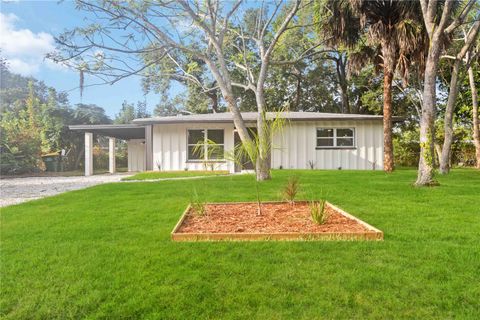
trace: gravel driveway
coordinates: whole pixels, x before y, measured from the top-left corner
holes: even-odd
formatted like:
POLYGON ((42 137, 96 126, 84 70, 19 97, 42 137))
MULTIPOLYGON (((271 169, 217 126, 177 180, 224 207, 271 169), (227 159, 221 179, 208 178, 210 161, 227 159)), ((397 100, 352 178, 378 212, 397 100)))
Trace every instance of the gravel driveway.
POLYGON ((81 189, 104 183, 114 182, 118 182, 123 178, 129 176, 129 174, 106 174, 102 175, 96 175, 87 177, 83 176, 61 177, 33 177, 0 179, 0 207, 2 207, 27 201, 54 195, 68 191, 81 189))

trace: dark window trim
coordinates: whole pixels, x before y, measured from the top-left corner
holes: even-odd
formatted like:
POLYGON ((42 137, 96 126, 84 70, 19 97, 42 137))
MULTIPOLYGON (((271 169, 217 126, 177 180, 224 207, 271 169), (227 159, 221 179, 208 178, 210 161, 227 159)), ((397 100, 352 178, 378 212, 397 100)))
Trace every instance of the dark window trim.
POLYGON ((333 147, 329 146, 331 147, 316 147, 316 150, 355 150, 358 148, 354 146, 340 147, 333 147))
POLYGON ((225 163, 228 161, 224 160, 217 160, 219 161, 215 160, 187 160, 186 163, 225 163))

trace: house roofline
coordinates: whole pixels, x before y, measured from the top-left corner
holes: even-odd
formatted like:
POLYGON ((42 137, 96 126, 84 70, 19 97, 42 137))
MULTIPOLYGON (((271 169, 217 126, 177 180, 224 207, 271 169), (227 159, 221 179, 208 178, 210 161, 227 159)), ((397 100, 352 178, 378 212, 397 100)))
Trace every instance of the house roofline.
MULTIPOLYGON (((219 114, 201 114, 183 115, 135 119, 132 123, 137 124, 151 125, 154 124, 168 124, 191 123, 233 123, 233 116, 229 113, 223 113, 219 114)), ((321 113, 310 112, 294 112, 290 113, 282 113, 279 115, 289 121, 373 121, 382 121, 384 116, 378 115, 348 114, 321 113)), ((243 120, 248 123, 256 122, 257 113, 252 112, 242 113, 243 120)), ((400 122, 406 119, 398 117, 393 117, 393 122, 400 122)), ((277 115, 270 111, 267 115, 271 120, 277 115)))
POLYGON ((89 132, 99 134, 104 136, 120 138, 121 139, 145 139, 145 126, 136 124, 96 124, 94 125, 70 125, 69 129, 73 131, 85 132, 89 132))
MULTIPOLYGON (((139 124, 145 125, 160 124, 168 124, 191 123, 233 123, 233 120, 221 119, 214 119, 210 120, 206 119, 197 120, 191 119, 159 120, 140 120, 136 119, 134 123, 139 124)), ((382 117, 378 118, 371 117, 367 118, 302 118, 288 119, 286 120, 294 122, 307 121, 353 121, 351 120, 358 121, 369 120, 382 121, 383 119, 382 117)), ((247 123, 255 123, 257 120, 247 119, 243 119, 247 123)), ((405 120, 403 119, 401 120, 393 119, 393 122, 401 122, 405 120)))
POLYGON ((71 130, 73 130, 84 131, 90 129, 119 129, 140 128, 144 128, 144 125, 140 124, 90 124, 84 125, 80 124, 82 125, 70 125, 67 127, 71 130))

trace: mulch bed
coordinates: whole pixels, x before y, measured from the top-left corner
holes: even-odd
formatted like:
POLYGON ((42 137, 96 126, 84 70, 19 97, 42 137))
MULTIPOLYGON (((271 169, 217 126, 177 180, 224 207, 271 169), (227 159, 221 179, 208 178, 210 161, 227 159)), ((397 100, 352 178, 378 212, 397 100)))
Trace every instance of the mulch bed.
POLYGON ((340 209, 328 203, 326 207, 329 216, 326 222, 320 225, 313 222, 310 216, 308 202, 298 202, 294 204, 283 202, 267 202, 261 204, 261 215, 258 215, 257 203, 213 203, 205 205, 206 214, 202 216, 198 215, 189 207, 184 214, 172 233, 172 240, 237 240, 284 239, 326 238, 335 239, 383 239, 383 233, 379 230, 352 216, 340 209))

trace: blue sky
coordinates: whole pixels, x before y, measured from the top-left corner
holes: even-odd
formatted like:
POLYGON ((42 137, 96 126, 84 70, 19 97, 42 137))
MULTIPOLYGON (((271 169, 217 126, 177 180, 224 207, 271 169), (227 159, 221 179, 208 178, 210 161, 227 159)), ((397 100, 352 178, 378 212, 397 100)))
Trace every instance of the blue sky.
MULTIPOLYGON (((24 75, 30 75, 61 91, 68 91, 70 101, 73 105, 80 102, 96 104, 104 108, 109 116, 113 117, 118 111, 123 101, 136 102, 146 100, 150 112, 159 101, 159 96, 152 93, 145 97, 140 86, 140 78, 136 77, 127 78, 113 85, 103 85, 84 88, 82 101, 80 100, 79 83, 79 77, 78 73, 56 65, 52 62, 44 59, 45 54, 52 51, 55 45, 53 37, 67 29, 86 24, 87 13, 75 10, 75 5, 73 1, 66 0, 62 2, 52 1, 1 1, 0 38, 1 55, 9 61, 10 71, 24 75)), ((86 76, 85 86, 98 82, 98 80, 86 76)))

